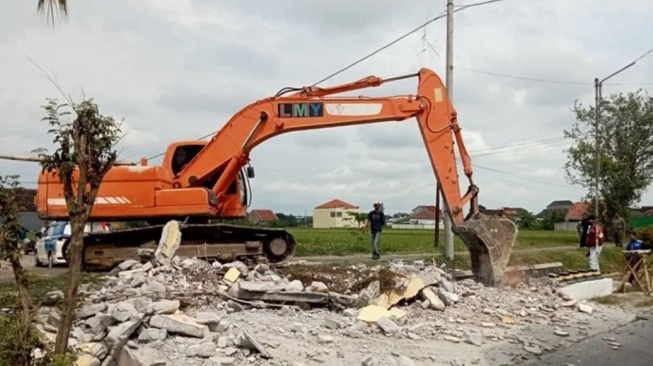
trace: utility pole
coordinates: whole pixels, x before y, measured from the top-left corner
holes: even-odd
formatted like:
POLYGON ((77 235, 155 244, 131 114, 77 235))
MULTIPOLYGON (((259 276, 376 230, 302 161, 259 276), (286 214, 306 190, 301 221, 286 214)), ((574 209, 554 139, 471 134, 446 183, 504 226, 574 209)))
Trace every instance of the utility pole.
MULTIPOLYGON (((595 182, 595 212, 596 220, 600 222, 600 212, 599 208, 600 202, 600 178, 601 156, 601 142, 599 137, 600 133, 600 120, 601 114, 600 110, 602 98, 602 87, 603 83, 614 76, 635 65, 635 63, 649 53, 645 54, 629 64, 601 80, 596 77, 594 81, 595 97, 595 127, 595 157, 596 161, 595 182)), ((597 235, 595 245, 598 246, 598 237, 597 235)))
MULTIPOLYGON (((446 42, 446 86, 448 98, 453 102, 453 11, 453 0, 447 0, 447 22, 446 27, 447 31, 446 42)), ((445 248, 444 253, 446 258, 450 260, 454 259, 454 242, 451 219, 448 213, 449 209, 448 209, 446 201, 443 200, 445 213, 443 216, 444 228, 445 248)))

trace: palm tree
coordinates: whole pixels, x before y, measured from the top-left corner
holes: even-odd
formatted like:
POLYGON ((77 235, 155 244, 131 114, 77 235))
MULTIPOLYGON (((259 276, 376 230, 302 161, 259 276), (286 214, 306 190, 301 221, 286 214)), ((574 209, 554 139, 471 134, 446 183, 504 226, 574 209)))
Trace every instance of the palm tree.
POLYGON ((46 14, 51 21, 54 27, 54 18, 55 10, 60 16, 67 17, 68 15, 68 0, 38 0, 37 9, 41 14, 46 14))

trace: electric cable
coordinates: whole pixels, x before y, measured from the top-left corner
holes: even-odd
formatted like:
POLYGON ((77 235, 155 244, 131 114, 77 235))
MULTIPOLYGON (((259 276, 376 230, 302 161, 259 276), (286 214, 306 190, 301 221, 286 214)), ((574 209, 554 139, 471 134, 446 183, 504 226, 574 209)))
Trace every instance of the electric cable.
MULTIPOLYGON (((311 85, 315 86, 334 77, 339 74, 368 59, 380 52, 388 48, 432 23, 446 16, 446 11, 429 20, 394 40, 351 64, 335 72, 323 79, 311 85)), ((485 1, 464 5, 463 5, 453 11, 453 13, 474 7, 504 1, 506 0, 487 0, 485 1)), ((280 90, 277 94, 277 96, 293 90, 301 90, 301 88, 292 88, 288 87, 280 90)), ((146 159, 150 160, 164 155, 166 152, 162 152, 146 159)), ((200 138, 199 140, 203 139, 217 133, 217 132, 212 132, 200 138)))
MULTIPOLYGON (((315 86, 334 77, 366 60, 384 50, 390 47, 409 36, 413 34, 432 23, 447 16, 446 15, 446 11, 427 21, 419 26, 404 34, 387 44, 379 48, 367 55, 342 68, 317 82, 312 85, 315 86)), ((473 7, 504 1, 506 0, 488 0, 480 2, 461 6, 453 11, 454 13, 473 7)))
MULTIPOLYGON (((592 82, 569 81, 561 80, 554 80, 537 78, 511 75, 494 72, 472 69, 460 66, 456 66, 456 70, 457 69, 463 70, 475 73, 507 78, 521 80, 538 82, 556 84, 578 85, 587 86, 591 86, 595 84, 592 82)), ((625 86, 650 85, 653 85, 653 82, 645 82, 643 83, 605 83, 602 85, 625 86)))

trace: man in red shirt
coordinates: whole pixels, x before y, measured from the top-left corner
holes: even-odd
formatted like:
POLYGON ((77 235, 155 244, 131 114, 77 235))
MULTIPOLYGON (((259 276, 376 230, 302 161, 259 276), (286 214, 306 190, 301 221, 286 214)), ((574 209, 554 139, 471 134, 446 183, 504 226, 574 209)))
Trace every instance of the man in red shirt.
POLYGON ((595 215, 590 215, 588 218, 590 222, 590 226, 588 230, 587 237, 587 245, 590 251, 589 256, 589 264, 590 270, 601 272, 600 271, 599 259, 602 248, 604 237, 603 228, 601 224, 597 222, 595 215))

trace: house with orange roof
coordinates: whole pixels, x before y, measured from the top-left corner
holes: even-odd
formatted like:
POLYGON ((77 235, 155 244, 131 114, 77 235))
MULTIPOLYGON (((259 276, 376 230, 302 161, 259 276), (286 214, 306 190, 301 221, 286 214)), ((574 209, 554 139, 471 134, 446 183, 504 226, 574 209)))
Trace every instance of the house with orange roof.
POLYGON ((356 227, 359 225, 351 213, 359 213, 359 206, 349 203, 339 199, 334 199, 315 207, 313 211, 313 228, 345 228, 356 227))
MULTIPOLYGON (((415 225, 435 225, 436 215, 436 207, 433 205, 421 205, 414 208, 409 216, 409 220, 410 224, 415 225)), ((441 223, 443 219, 443 213, 441 209, 438 218, 439 218, 438 223, 441 223)))
POLYGON ((248 214, 248 221, 255 224, 269 224, 273 222, 278 220, 277 216, 272 210, 268 209, 253 209, 248 214))
POLYGON ((583 214, 587 213, 590 206, 590 201, 580 201, 574 203, 568 210, 565 216, 565 222, 554 223, 554 231, 577 231, 577 226, 583 218, 583 214))

